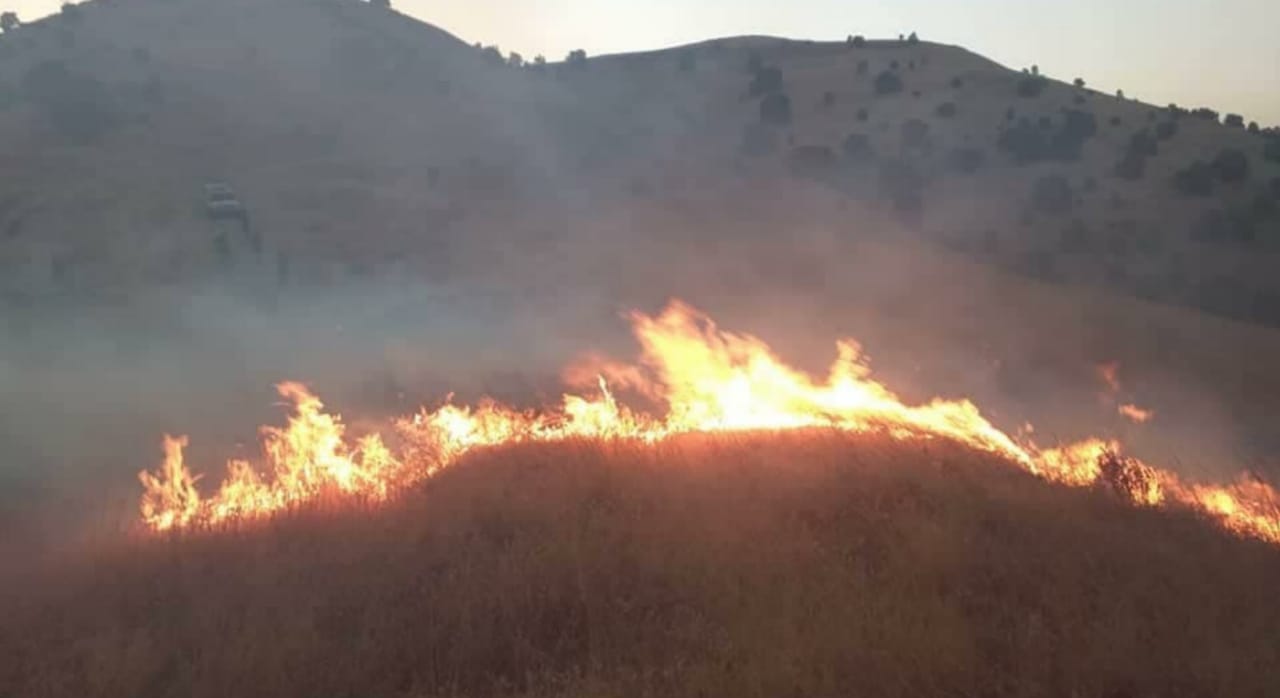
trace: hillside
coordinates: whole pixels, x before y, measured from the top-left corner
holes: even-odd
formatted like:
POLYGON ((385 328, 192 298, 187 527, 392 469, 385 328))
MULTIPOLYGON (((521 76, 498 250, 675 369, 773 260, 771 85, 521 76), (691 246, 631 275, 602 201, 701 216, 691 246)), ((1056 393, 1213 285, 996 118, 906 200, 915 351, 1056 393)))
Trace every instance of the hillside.
POLYGON ((945 443, 917 444, 815 432, 731 437, 692 437, 658 447, 581 443, 482 451, 390 509, 323 507, 252 527, 120 543, 0 579, 0 693, 34 698, 156 695, 565 696, 773 696, 1074 695, 1104 698, 1154 695, 1247 698, 1271 695, 1279 679, 1278 611, 1270 596, 1280 575, 1280 557, 1269 547, 1232 538, 1186 514, 1130 508, 1105 489, 1072 491, 1041 483, 1001 463, 945 443))
POLYGON ((140 288, 185 286, 216 273, 220 262, 198 200, 202 182, 225 177, 246 199, 267 249, 234 254, 255 259, 272 284, 302 280, 326 283, 387 274, 502 281, 537 263, 550 274, 581 279, 580 257, 622 267, 634 256, 688 252, 683 245, 729 238, 759 212, 737 210, 747 198, 763 209, 798 189, 811 199, 803 216, 849 239, 875 232, 915 234, 1035 278, 1090 284, 1273 325, 1276 206, 1280 168, 1265 134, 1003 68, 963 49, 926 42, 878 41, 825 44, 756 37, 717 40, 670 50, 516 69, 427 24, 354 0, 293 0, 162 3, 120 0, 76 5, 73 12, 17 28, 1 39, 0 85, 7 96, 0 123, 5 189, 0 193, 1 265, 10 300, 138 295, 140 288), (599 230, 621 219, 642 221, 643 229, 620 240, 599 230))

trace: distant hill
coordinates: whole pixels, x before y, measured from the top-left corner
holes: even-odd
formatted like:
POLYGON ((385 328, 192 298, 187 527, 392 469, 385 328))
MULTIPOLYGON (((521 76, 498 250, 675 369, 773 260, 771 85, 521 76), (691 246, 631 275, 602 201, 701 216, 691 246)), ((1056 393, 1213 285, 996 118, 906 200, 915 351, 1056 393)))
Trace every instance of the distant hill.
POLYGON ((648 246, 728 237, 774 201, 806 198, 805 218, 851 238, 872 232, 922 236, 958 251, 1037 278, 1102 286, 1251 321, 1280 325, 1280 282, 1274 281, 1280 238, 1280 148, 1274 132, 1223 123, 1215 113, 1145 104, 996 64, 964 49, 911 39, 820 43, 755 37, 721 39, 662 51, 517 66, 420 21, 357 0, 98 0, 0 35, 0 286, 10 300, 28 303, 43 297, 116 297, 141 287, 170 286, 217 274, 228 262, 200 208, 200 185, 212 179, 229 180, 248 206, 265 247, 235 249, 274 284, 394 273, 433 278, 505 278, 531 261, 550 270, 590 248, 617 264, 645 257, 648 246), (600 234, 601 219, 640 221, 649 234, 621 239, 600 234))

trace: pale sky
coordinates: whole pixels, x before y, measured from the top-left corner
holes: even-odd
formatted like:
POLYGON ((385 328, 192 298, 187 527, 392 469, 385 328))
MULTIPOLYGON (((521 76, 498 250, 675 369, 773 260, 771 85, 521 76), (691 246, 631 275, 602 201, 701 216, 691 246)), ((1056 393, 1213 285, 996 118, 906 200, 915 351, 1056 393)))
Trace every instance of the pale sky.
MULTIPOLYGON (((724 36, 758 34, 821 40, 841 39, 852 33, 880 39, 916 30, 922 39, 958 44, 1013 68, 1038 64, 1044 74, 1067 80, 1082 76, 1093 87, 1110 93, 1123 88, 1127 96, 1160 105, 1175 102, 1185 107, 1208 106, 1225 113, 1239 113, 1266 126, 1280 123, 1280 0, 898 0, 879 2, 836 0, 392 0, 396 9, 435 24, 469 42, 499 45, 502 50, 557 59, 575 47, 594 54, 650 49, 724 36)), ((26 19, 55 10, 61 0, 0 0, 0 8, 14 8, 26 19)))

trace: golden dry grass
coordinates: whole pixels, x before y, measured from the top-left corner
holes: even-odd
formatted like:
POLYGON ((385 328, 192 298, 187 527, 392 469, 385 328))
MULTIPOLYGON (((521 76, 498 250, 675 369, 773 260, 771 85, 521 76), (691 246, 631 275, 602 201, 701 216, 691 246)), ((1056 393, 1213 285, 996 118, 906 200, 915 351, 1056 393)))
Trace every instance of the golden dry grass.
POLYGON ((140 540, 8 583, 0 615, 0 695, 11 696, 685 696, 1267 696, 1280 684, 1280 610, 1272 596, 1280 577, 1280 551, 1229 537, 1185 514, 1134 510, 1100 492, 1063 490, 949 444, 899 444, 877 437, 809 433, 743 437, 695 437, 657 445, 579 443, 508 448, 476 454, 396 505, 373 511, 341 510, 301 513, 258 526, 167 540, 140 540))

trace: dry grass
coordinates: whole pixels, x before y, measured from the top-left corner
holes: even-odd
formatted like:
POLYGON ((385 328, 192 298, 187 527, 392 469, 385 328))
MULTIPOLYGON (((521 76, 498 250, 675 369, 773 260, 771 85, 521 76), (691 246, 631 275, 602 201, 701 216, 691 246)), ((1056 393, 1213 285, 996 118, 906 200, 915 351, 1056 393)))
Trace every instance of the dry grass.
POLYGON ((1230 538, 1184 514, 1133 510, 1098 492, 1061 490, 949 444, 898 444, 875 437, 811 433, 770 436, 693 438, 655 446, 580 444, 511 448, 478 454, 397 505, 378 511, 305 512, 257 527, 170 540, 138 541, 9 585, 0 612, 0 696, 431 696, 454 695, 613 696, 1265 696, 1280 686, 1280 612, 1272 594, 1280 577, 1280 551, 1230 538))

